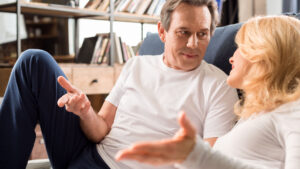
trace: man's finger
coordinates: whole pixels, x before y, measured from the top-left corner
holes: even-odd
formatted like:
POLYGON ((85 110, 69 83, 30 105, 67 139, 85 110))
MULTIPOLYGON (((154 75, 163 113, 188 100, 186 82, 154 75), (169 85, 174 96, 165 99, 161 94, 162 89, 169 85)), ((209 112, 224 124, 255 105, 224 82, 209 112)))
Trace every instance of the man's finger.
POLYGON ((90 106, 90 102, 86 102, 81 109, 81 112, 87 112, 89 110, 90 106))
POLYGON ((64 95, 58 99, 57 103, 59 107, 63 107, 64 105, 68 103, 69 99, 70 96, 67 94, 64 95))
POLYGON ((65 89, 68 91, 66 92, 74 93, 78 92, 77 91, 72 85, 69 81, 62 76, 59 76, 57 79, 58 83, 65 89))

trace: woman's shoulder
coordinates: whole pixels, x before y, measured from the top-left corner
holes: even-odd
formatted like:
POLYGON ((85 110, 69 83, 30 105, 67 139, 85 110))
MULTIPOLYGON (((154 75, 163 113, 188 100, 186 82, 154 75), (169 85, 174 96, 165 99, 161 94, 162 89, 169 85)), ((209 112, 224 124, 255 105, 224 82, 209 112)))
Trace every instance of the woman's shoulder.
POLYGON ((272 114, 276 116, 288 116, 286 117, 295 116, 300 116, 300 99, 297 100, 293 101, 292 101, 281 105, 272 111, 272 114))
POLYGON ((300 100, 296 100, 282 105, 277 108, 270 113, 270 116, 274 124, 274 126, 278 126, 277 127, 283 135, 287 135, 292 132, 295 132, 299 134, 300 136, 300 126, 299 128, 300 122, 300 100))

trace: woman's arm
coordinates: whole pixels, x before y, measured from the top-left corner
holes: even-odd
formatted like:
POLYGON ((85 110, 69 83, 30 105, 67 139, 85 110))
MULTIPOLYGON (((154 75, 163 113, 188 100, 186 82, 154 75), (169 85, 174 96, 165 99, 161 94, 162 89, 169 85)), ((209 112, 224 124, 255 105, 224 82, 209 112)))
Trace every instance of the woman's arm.
POLYGON ((177 167, 185 169, 197 169, 201 168, 210 169, 264 169, 264 167, 260 167, 252 165, 245 164, 241 161, 224 155, 219 152, 212 150, 208 143, 206 143, 198 136, 196 140, 196 132, 194 128, 186 117, 184 112, 181 112, 178 119, 181 128, 180 129, 173 138, 159 141, 145 142, 135 144, 129 148, 121 151, 116 155, 116 160, 137 160, 137 161, 154 165, 171 164, 175 164, 177 167))

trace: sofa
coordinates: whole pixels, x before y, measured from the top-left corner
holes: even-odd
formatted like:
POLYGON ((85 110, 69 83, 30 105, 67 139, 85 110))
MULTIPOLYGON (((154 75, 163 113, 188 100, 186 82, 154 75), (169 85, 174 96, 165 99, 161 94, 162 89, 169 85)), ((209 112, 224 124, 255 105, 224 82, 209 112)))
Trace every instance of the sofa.
MULTIPOLYGON (((239 24, 234 24, 221 27, 217 27, 211 39, 206 52, 204 59, 206 62, 214 65, 222 70, 228 75, 231 69, 231 66, 229 62, 229 59, 233 54, 237 47, 234 41, 235 37, 236 34, 240 27, 241 27, 242 23, 237 23, 239 24)), ((155 55, 163 53, 164 49, 164 45, 161 41, 157 33, 148 33, 146 37, 141 45, 139 52, 139 55, 155 55)), ((300 19, 300 13, 286 13, 283 15, 293 16, 299 19, 300 19)))

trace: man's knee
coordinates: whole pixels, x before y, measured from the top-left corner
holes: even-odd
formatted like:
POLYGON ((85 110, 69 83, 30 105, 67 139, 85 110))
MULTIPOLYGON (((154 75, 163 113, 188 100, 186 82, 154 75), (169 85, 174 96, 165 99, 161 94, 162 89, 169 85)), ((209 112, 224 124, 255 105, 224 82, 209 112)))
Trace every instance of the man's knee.
POLYGON ((31 62, 33 61, 44 62, 46 63, 50 61, 50 62, 53 61, 53 57, 47 52, 43 50, 37 49, 29 49, 23 52, 22 53, 19 59, 17 60, 20 62, 31 62))
POLYGON ((17 74, 23 72, 21 73, 25 73, 28 75, 33 73, 36 74, 41 74, 41 72, 50 71, 57 69, 57 64, 53 57, 47 52, 39 49, 28 49, 21 54, 16 63, 14 67, 12 72, 17 74))

